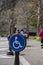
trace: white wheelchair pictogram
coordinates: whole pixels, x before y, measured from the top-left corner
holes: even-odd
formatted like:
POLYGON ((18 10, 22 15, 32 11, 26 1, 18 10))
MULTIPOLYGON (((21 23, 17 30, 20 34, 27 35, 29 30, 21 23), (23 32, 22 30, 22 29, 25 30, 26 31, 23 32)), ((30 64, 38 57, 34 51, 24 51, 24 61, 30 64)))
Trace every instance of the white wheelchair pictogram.
POLYGON ((15 41, 13 42, 13 46, 15 49, 22 48, 22 45, 20 43, 17 39, 19 38, 15 37, 15 41), (17 46, 15 46, 16 43, 17 46))

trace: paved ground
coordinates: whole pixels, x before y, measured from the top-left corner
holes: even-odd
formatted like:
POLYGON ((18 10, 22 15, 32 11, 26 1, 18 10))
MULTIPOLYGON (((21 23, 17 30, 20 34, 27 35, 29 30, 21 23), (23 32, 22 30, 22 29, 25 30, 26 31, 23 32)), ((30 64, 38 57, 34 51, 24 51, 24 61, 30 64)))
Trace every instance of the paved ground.
MULTIPOLYGON (((13 56, 10 55, 10 56, 7 55, 7 52, 8 52, 8 41, 7 38, 4 37, 2 38, 0 37, 0 65, 14 65, 15 55, 13 56)), ((18 57, 20 58, 20 65, 24 65, 24 63, 25 63, 25 65, 29 65, 29 63, 28 62, 26 62, 25 58, 23 56, 18 57), (22 60, 22 59, 24 59, 22 60), (26 63, 25 62, 26 62, 26 63)), ((13 52, 14 52, 14 51, 13 52)))
POLYGON ((43 52, 41 48, 41 44, 40 41, 32 40, 28 40, 27 46, 23 52, 22 50, 22 55, 25 57, 30 64, 31 65, 43 65, 43 52))
MULTIPOLYGON (((27 45, 26 48, 23 51, 20 52, 20 60, 22 65, 26 65, 26 63, 27 63, 27 65, 43 65, 43 51, 41 50, 41 44, 40 41, 36 41, 36 40, 29 40, 27 41, 27 45), (24 61, 24 57, 27 60, 27 62, 26 61, 24 61), (28 63, 27 62, 28 62, 28 63), (24 63, 24 64, 23 64, 24 63)), ((14 56, 7 56, 6 54, 7 54, 7 51, 8 51, 8 41, 7 41, 7 38, 0 38, 0 65, 14 65, 14 56)))

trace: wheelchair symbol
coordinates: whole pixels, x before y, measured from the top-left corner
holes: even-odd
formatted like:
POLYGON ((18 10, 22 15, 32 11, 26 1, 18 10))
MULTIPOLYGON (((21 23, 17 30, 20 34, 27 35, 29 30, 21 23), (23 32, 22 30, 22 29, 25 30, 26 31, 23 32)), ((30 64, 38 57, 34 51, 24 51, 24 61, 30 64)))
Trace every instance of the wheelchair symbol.
POLYGON ((15 41, 13 42, 13 46, 15 49, 22 48, 22 46, 18 40, 17 39, 19 38, 15 37, 15 41))

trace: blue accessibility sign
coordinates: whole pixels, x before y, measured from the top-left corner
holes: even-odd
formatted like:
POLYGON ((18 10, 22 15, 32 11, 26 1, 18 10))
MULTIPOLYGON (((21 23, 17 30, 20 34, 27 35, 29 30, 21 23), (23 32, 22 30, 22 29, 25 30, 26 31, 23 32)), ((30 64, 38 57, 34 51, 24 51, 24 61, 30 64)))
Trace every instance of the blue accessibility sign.
POLYGON ((15 34, 11 35, 11 36, 9 40, 9 43, 12 50, 17 51, 22 51, 25 47, 26 45, 24 37, 20 34, 15 34))

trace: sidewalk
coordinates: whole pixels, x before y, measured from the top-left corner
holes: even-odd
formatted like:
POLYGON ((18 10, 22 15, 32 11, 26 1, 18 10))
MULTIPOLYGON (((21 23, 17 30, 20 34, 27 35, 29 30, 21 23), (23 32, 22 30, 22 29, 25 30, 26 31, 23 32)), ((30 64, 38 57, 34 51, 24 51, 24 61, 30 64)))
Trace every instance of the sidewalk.
POLYGON ((41 44, 40 41, 32 40, 28 40, 27 46, 26 46, 25 50, 20 53, 26 58, 26 59, 30 64, 31 65, 43 65, 43 52, 41 48, 41 44))
MULTIPOLYGON (((19 57, 20 55, 20 61, 22 65, 43 65, 43 52, 41 48, 41 44, 40 41, 32 40, 29 39, 27 42, 27 44, 26 48, 22 51, 21 50, 19 57)), ((3 41, 2 40, 1 38, 0 45, 0 65, 14 65, 14 57, 16 56, 10 56, 6 55, 6 53, 8 50, 8 41, 7 40, 3 41)))

